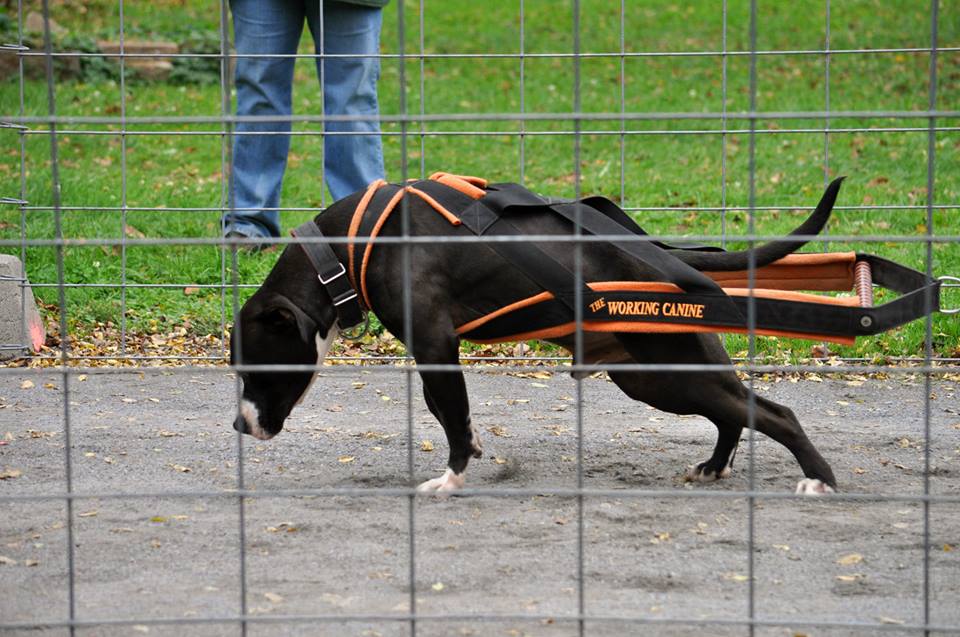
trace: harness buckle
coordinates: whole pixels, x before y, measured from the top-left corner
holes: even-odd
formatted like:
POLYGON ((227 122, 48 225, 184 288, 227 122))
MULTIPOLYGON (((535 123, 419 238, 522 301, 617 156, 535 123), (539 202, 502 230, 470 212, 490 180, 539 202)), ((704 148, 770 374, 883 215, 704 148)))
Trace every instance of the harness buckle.
POLYGON ((337 265, 339 269, 335 274, 326 279, 324 279, 323 275, 318 273, 318 278, 322 284, 326 286, 326 285, 344 275, 346 271, 344 265, 338 261, 337 265))
POLYGON ((356 291, 351 288, 339 295, 333 299, 333 305, 336 307, 341 305, 350 301, 358 298, 356 291))

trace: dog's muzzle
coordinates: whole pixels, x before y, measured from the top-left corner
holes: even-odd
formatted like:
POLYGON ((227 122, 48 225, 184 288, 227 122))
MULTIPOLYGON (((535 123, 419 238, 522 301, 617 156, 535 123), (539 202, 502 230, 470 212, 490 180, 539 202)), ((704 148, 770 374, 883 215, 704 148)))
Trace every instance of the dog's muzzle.
POLYGON ((246 421, 242 414, 238 414, 235 419, 233 425, 233 429, 241 433, 249 433, 246 421))
POLYGON ((246 401, 242 401, 240 411, 234 421, 233 427, 237 432, 248 434, 260 440, 269 440, 275 436, 277 432, 271 433, 262 427, 259 420, 259 414, 254 406, 246 401))

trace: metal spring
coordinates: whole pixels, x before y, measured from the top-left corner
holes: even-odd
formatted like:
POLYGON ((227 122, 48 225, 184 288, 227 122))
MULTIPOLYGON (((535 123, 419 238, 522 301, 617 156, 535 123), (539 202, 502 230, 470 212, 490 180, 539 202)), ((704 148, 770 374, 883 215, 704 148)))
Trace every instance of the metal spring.
POLYGON ((865 261, 858 261, 855 265, 854 273, 855 287, 861 307, 873 307, 873 302, 872 275, 870 264, 865 261))

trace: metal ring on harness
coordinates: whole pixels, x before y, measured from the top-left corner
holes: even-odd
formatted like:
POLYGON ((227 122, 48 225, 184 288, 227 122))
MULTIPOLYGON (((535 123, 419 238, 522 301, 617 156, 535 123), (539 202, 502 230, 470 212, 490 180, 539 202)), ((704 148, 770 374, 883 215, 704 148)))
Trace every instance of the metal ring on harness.
POLYGON ((364 315, 364 320, 362 325, 358 327, 354 327, 350 329, 340 331, 339 335, 344 338, 350 340, 358 340, 368 333, 370 324, 370 312, 368 311, 363 313, 364 315))
MULTIPOLYGON (((956 284, 960 284, 960 277, 944 275, 937 278, 937 281, 943 282, 948 281, 955 282, 956 284)), ((944 314, 955 314, 960 313, 960 308, 944 309, 940 308, 940 312, 944 314)), ((960 287, 960 285, 947 285, 946 287, 960 287)))

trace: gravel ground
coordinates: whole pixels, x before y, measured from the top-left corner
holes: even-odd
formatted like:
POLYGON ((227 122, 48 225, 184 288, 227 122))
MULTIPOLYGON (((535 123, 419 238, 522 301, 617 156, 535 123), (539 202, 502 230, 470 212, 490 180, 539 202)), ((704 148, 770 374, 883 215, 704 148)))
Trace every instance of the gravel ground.
MULTIPOLYGON (((416 612, 427 617, 457 615, 456 620, 423 619, 416 624, 416 635, 577 635, 578 583, 579 500, 550 494, 413 499, 402 496, 297 495, 246 499, 239 517, 237 437, 232 428, 236 381, 220 368, 72 375, 68 386, 72 490, 84 495, 68 510, 63 499, 0 500, 0 624, 4 635, 67 635, 63 627, 43 626, 69 617, 68 519, 72 518, 74 603, 82 635, 240 635, 236 621, 165 626, 147 620, 228 617, 241 612, 241 563, 245 571, 246 612, 260 620, 247 625, 247 635, 409 635, 410 623, 378 619, 350 623, 278 621, 289 616, 397 616, 410 612, 410 518, 414 525, 416 612), (464 615, 502 615, 500 620, 468 618, 464 615)), ((696 487, 682 483, 684 468, 711 452, 715 428, 702 418, 667 415, 630 400, 603 378, 583 381, 584 484, 590 488, 623 490, 623 496, 582 500, 584 596, 587 635, 744 635, 752 591, 754 616, 777 625, 757 627, 756 635, 873 635, 878 628, 820 624, 879 623, 895 636, 924 621, 924 507, 917 502, 831 499, 757 499, 752 509, 754 579, 750 581, 750 503, 733 492, 747 488, 751 453, 744 439, 732 478, 696 487), (716 621, 708 626, 677 625, 669 620, 716 621), (651 624, 622 624, 615 619, 640 617, 651 624)), ((264 495, 292 489, 405 487, 408 483, 407 417, 412 414, 416 481, 441 474, 447 453, 442 431, 426 410, 415 377, 409 402, 406 374, 395 369, 339 367, 326 370, 278 437, 269 442, 243 440, 243 486, 264 495)), ((887 379, 758 382, 761 394, 791 407, 835 471, 843 493, 901 496, 922 493, 924 484, 924 380, 892 372, 887 379)), ((469 467, 468 486, 498 490, 576 487, 576 383, 566 375, 473 373, 468 373, 475 423, 483 434, 486 456, 469 467)), ((0 496, 49 495, 65 491, 64 378, 54 373, 0 376, 0 496)), ((960 632, 960 504, 934 501, 929 507, 929 621, 960 632)), ((938 377, 932 381, 929 486, 932 494, 960 494, 960 405, 957 378, 938 377)), ((757 490, 789 494, 802 474, 787 450, 758 435, 752 455, 757 490)))

